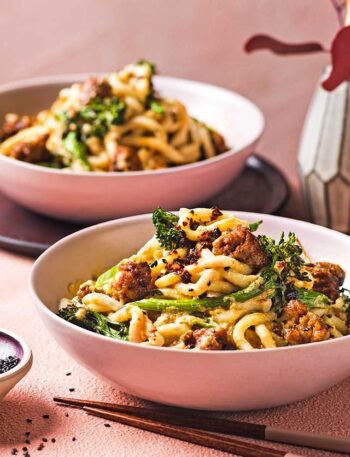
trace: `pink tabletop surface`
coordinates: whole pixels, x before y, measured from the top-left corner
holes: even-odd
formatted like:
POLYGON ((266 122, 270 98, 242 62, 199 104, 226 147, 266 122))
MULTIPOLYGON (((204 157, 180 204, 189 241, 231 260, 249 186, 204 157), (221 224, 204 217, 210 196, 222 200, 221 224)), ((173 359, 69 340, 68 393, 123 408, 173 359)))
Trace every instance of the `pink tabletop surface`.
MULTIPOLYGON (((228 454, 168 438, 115 423, 110 423, 110 428, 104 425, 108 422, 101 419, 88 416, 78 410, 63 408, 55 405, 52 400, 52 396, 70 396, 136 405, 146 404, 140 400, 122 393, 118 388, 107 385, 102 381, 94 377, 68 357, 50 336, 39 319, 30 298, 27 287, 27 283, 32 261, 25 258, 0 251, 0 325, 23 336, 33 351, 34 357, 33 367, 26 377, 10 393, 0 405, 0 457, 10 456, 13 448, 18 448, 18 455, 23 455, 22 447, 27 447, 30 455, 102 457, 160 457, 171 456, 188 457, 211 456, 220 457, 228 454), (37 449, 43 438, 49 439, 42 451, 37 449), (30 443, 25 443, 25 432, 30 432, 29 439, 30 443), (33 423, 27 423, 25 419, 31 419, 33 423), (45 420, 44 415, 50 415, 45 420), (72 393, 69 389, 76 389, 72 393)), ((232 418, 293 429, 327 433, 343 436, 350 436, 350 417, 349 412, 350 378, 342 383, 310 399, 288 406, 258 411, 235 413, 224 415, 232 418)), ((272 445, 306 456, 336 456, 340 454, 305 449, 288 446, 272 445)), ((157 409, 161 406, 147 404, 157 409)))

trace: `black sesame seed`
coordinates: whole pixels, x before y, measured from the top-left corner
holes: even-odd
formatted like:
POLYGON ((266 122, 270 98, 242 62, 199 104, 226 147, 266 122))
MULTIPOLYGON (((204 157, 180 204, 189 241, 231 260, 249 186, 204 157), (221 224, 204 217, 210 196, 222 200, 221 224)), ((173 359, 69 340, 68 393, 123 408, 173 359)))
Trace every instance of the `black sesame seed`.
POLYGON ((70 393, 71 392, 74 392, 75 390, 75 388, 69 388, 70 393))
POLYGON ((229 271, 231 269, 229 268, 231 267, 228 266, 224 267, 225 272, 226 271, 229 271))
POLYGON ((66 376, 71 376, 71 374, 73 373, 70 372, 66 373, 66 376))
POLYGON ((14 356, 9 356, 3 359, 0 359, 0 374, 4 373, 10 370, 16 366, 20 361, 20 359, 18 357, 14 356))
POLYGON ((66 415, 64 416, 69 417, 69 414, 67 413, 64 414, 66 415))
POLYGON ((187 289, 191 292, 193 292, 195 290, 192 288, 187 289))
POLYGON ((30 435, 30 431, 26 431, 25 434, 25 436, 29 436, 30 435))
POLYGON ((24 442, 27 444, 31 444, 30 440, 28 439, 27 438, 24 442))
POLYGON ((11 455, 17 455, 18 450, 16 449, 18 448, 13 448, 11 452, 11 455))
POLYGON ((44 442, 48 442, 48 439, 46 438, 42 438, 43 443, 44 442))
POLYGON ((30 418, 26 419, 27 424, 28 423, 32 423, 32 419, 28 419, 30 418))
POLYGON ((54 439, 53 437, 51 440, 52 443, 55 443, 56 441, 55 437, 54 439))
POLYGON ((107 427, 111 427, 111 425, 107 423, 105 423, 104 426, 107 427))
POLYGON ((45 419, 49 419, 49 415, 48 414, 44 414, 42 417, 45 419))
POLYGON ((23 447, 22 449, 24 452, 28 450, 28 448, 27 447, 23 447))
POLYGON ((76 441, 76 438, 74 437, 73 436, 72 441, 76 441))

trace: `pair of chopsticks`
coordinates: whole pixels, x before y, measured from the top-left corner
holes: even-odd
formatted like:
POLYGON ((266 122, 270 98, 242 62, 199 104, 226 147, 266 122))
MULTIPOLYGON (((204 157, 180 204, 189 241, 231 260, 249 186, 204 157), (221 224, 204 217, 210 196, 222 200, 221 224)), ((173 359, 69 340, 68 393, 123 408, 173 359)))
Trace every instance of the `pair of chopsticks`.
POLYGON ((54 397, 54 401, 61 405, 81 408, 88 414, 163 435, 215 449, 247 457, 297 457, 297 455, 265 446, 258 445, 227 436, 221 434, 236 435, 269 441, 282 442, 296 445, 347 453, 350 453, 350 439, 340 438, 304 432, 286 430, 259 424, 248 423, 218 418, 208 415, 204 415, 196 411, 168 408, 162 411, 139 407, 62 397, 54 397))

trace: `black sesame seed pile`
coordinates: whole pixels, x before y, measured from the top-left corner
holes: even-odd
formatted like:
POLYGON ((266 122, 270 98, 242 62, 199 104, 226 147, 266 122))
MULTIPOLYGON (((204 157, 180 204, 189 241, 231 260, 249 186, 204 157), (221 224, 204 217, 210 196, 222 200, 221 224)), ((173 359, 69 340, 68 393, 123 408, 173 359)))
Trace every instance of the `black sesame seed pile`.
POLYGON ((2 374, 10 370, 16 366, 20 361, 21 360, 17 357, 13 356, 9 356, 3 359, 0 359, 0 374, 2 374))

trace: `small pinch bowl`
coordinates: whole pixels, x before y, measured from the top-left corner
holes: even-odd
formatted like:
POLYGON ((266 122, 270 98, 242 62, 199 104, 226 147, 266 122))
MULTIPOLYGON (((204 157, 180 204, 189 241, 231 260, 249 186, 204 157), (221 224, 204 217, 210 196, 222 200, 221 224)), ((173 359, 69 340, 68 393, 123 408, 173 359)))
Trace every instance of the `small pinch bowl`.
POLYGON ((8 355, 16 355, 20 360, 18 364, 15 367, 4 373, 0 374, 0 402, 29 371, 32 365, 32 361, 33 359, 31 350, 22 338, 10 331, 0 328, 0 357, 3 352, 1 349, 1 345, 12 346, 11 350, 8 355))
MULTIPOLYGON (((205 201, 221 190, 240 173, 247 159, 253 151, 264 130, 264 117, 257 106, 237 93, 204 83, 169 77, 155 76, 155 88, 167 98, 176 98, 183 102, 191 115, 205 122, 222 133, 231 149, 213 158, 191 164, 153 171, 119 172, 72 172, 52 169, 15 160, 0 154, 0 187, 3 192, 17 203, 36 212, 60 219, 78 222, 95 222, 149 212, 159 205, 167 209, 174 209, 183 206, 193 207, 205 201)), ((88 75, 68 75, 29 80, 0 86, 0 119, 8 112, 15 112, 19 114, 33 114, 50 106, 62 88, 69 86, 74 82, 86 79, 88 75)))
MULTIPOLYGON (((329 387, 350 375, 350 335, 336 339, 291 347, 247 351, 192 351, 144 346, 112 339, 87 331, 63 320, 56 315, 59 299, 67 295, 67 285, 77 280, 86 280, 93 274, 98 274, 136 251, 153 235, 153 228, 150 215, 141 215, 104 223, 80 231, 63 239, 50 248, 35 262, 30 279, 30 290, 40 316, 50 333, 70 356, 92 373, 130 393, 148 400, 181 407, 211 410, 243 410, 265 408, 289 403, 306 398, 329 387)), ((350 237, 328 229, 305 222, 262 214, 237 212, 237 216, 250 222, 264 220, 260 231, 277 239, 282 231, 292 231, 297 234, 312 259, 340 263, 350 275, 350 237)))

